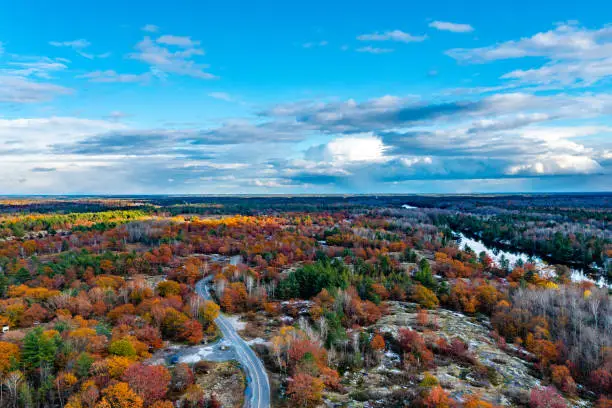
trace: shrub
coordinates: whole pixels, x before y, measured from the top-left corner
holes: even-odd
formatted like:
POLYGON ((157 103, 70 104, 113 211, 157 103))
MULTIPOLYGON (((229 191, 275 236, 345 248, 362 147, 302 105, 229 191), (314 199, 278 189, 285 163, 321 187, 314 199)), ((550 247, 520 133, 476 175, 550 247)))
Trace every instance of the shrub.
POLYGON ((439 307, 439 301, 437 297, 434 292, 427 288, 421 285, 416 285, 413 290, 412 297, 413 300, 418 303, 422 306, 429 309, 433 309, 439 307))
POLYGON ((132 357, 136 356, 136 351, 132 343, 127 339, 121 339, 115 341, 110 344, 109 349, 109 353, 114 355, 128 357, 132 357))
POLYGON ((529 404, 531 408, 567 408, 567 404, 564 398, 556 391, 554 387, 550 386, 546 387, 540 388, 535 388, 531 391, 530 400, 529 404))

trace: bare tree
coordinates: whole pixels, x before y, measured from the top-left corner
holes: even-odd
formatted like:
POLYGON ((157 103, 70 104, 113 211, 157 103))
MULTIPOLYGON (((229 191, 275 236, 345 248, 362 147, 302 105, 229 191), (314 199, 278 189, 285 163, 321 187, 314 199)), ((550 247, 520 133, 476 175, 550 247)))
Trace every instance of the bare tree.
POLYGON ((13 408, 17 406, 18 393, 19 385, 23 382, 24 378, 22 373, 18 371, 9 372, 3 382, 3 383, 8 389, 13 408))

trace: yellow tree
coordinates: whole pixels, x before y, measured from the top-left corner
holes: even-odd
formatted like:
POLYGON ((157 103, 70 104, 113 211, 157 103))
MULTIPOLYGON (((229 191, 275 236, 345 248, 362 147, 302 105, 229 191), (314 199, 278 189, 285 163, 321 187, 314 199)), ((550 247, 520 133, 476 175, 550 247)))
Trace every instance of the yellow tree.
POLYGON ((119 382, 107 388, 102 392, 103 396, 100 402, 96 406, 96 408, 143 408, 143 399, 135 393, 125 382, 119 382))
POLYGON ((199 308, 199 313, 205 328, 209 327, 219 315, 220 311, 220 307, 216 303, 212 301, 205 301, 199 308))
POLYGON ((13 363, 18 363, 20 355, 18 346, 14 344, 6 342, 0 342, 0 375, 2 375, 9 371, 10 368, 13 363))

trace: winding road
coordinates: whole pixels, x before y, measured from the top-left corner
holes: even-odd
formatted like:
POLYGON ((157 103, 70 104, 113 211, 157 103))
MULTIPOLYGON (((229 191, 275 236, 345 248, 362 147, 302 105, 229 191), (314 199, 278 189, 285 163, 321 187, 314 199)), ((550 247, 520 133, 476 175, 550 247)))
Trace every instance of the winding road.
MULTIPOLYGON (((222 333, 225 340, 230 343, 237 358, 244 370, 248 381, 245 393, 245 397, 244 408, 270 408, 270 389, 269 380, 266 371, 262 362, 256 354, 250 347, 237 333, 230 321, 222 314, 214 320, 222 333)), ((211 281, 212 275, 197 282, 195 287, 196 293, 207 300, 213 300, 206 285, 211 281)))

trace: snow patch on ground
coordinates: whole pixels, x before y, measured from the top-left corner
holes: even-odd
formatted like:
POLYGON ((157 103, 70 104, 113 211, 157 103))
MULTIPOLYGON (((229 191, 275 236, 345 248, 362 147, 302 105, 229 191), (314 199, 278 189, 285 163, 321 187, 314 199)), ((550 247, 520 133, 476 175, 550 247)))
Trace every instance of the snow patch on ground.
POLYGON ((197 351, 196 353, 184 355, 179 358, 179 362, 184 363, 195 363, 199 361, 205 360, 209 357, 214 353, 213 346, 209 347, 204 347, 197 351))
POLYGON ((251 346, 254 345, 260 344, 265 345, 271 344, 271 343, 262 338, 254 338, 254 339, 247 341, 247 344, 251 346))

